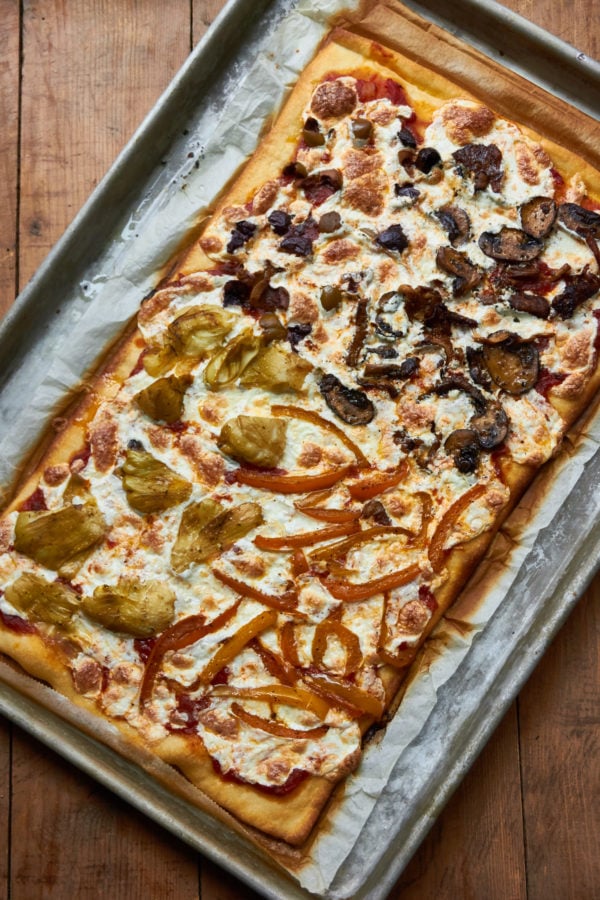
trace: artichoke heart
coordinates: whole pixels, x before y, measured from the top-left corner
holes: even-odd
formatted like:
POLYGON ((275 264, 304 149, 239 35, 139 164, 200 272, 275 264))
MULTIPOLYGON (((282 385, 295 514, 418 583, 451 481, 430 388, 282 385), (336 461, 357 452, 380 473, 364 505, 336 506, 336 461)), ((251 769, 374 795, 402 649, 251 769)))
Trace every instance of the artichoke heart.
POLYGON ((40 620, 51 625, 66 626, 79 606, 78 594, 67 585, 57 582, 49 582, 41 576, 31 573, 24 573, 5 589, 5 598, 15 609, 24 614, 30 619, 40 620))
POLYGON ((146 372, 153 377, 163 375, 171 369, 178 360, 172 348, 168 345, 152 344, 145 352, 143 356, 143 366, 146 372))
POLYGON ((47 568, 58 572, 62 577, 69 578, 75 574, 96 545, 101 541, 106 532, 106 525, 95 501, 91 498, 80 504, 69 504, 58 510, 52 511, 21 511, 16 519, 14 548, 47 568))
POLYGON ((245 502, 234 508, 223 511, 221 505, 209 499, 189 505, 183 514, 177 538, 172 550, 171 565, 175 572, 182 572, 192 563, 204 563, 233 544, 264 521, 259 503, 245 502))
POLYGON ((146 639, 163 631, 171 624, 174 615, 175 593, 168 585, 156 580, 143 581, 136 577, 121 576, 116 585, 102 585, 96 588, 92 596, 87 596, 82 603, 82 608, 88 617, 111 631, 146 639))
POLYGON ((262 345, 262 338, 254 334, 252 330, 248 328, 243 331, 210 359, 204 373, 204 381, 208 388, 215 391, 229 386, 237 380, 258 354, 262 345))
POLYGON ((134 399, 139 408, 151 418, 157 421, 162 421, 171 424, 179 420, 182 414, 185 391, 193 379, 187 376, 178 376, 173 374, 159 379, 135 395, 134 399))
POLYGON ((223 339, 232 329, 237 317, 223 309, 215 306, 193 307, 180 314, 168 327, 169 343, 177 356, 186 356, 202 359, 222 344, 223 339))
POLYGON ((188 499, 192 489, 191 483, 177 474, 165 464, 156 459, 149 453, 142 450, 128 449, 125 461, 119 471, 130 507, 143 514, 159 513, 188 499))
POLYGON ((279 344, 272 343, 251 362, 244 372, 240 380, 240 384, 245 387, 260 387, 276 393, 301 390, 308 374, 313 368, 310 362, 301 358, 296 354, 288 351, 279 344))
POLYGON ((217 442, 223 453, 243 463, 248 463, 267 468, 273 468, 280 462, 285 450, 286 440, 287 422, 277 418, 240 415, 229 420, 223 425, 217 442))

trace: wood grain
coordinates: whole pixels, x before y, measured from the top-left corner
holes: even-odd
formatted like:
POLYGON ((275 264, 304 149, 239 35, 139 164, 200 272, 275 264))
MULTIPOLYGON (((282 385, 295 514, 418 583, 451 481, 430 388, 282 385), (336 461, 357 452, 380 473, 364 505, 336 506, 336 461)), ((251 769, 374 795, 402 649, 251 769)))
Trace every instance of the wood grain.
MULTIPOLYGON (((223 4, 223 0, 173 0, 167 5, 156 0, 68 0, 24 0, 21 42, 18 0, 0 0, 0 99, 3 116, 0 145, 0 312, 12 302, 18 261, 20 287, 28 279, 223 4), (19 161, 19 103, 22 123, 19 161)), ((599 577, 567 624, 389 896, 395 900, 564 900, 589 900, 600 895, 598 755, 600 751, 598 700, 599 577)), ((17 729, 11 754, 9 725, 2 725, 0 735, 0 898, 117 898, 232 900, 257 896, 237 880, 191 851, 17 729)), ((585 51, 600 58, 600 6, 592 0, 505 0, 507 5, 585 51)))

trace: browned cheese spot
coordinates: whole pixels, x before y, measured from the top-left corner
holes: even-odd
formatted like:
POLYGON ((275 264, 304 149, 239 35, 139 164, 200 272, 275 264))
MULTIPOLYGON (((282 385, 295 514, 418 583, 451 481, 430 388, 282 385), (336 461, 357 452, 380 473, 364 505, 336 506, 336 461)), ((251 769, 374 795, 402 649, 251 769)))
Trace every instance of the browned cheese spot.
POLYGON ((316 89, 312 97, 311 110, 320 119, 338 118, 350 114, 354 109, 357 103, 357 95, 354 88, 338 79, 322 83, 316 89))
POLYGON ((486 134, 490 131, 495 118, 493 112, 484 106, 464 106, 459 103, 448 103, 442 111, 442 121, 446 131, 451 140, 460 145, 465 145, 486 134))

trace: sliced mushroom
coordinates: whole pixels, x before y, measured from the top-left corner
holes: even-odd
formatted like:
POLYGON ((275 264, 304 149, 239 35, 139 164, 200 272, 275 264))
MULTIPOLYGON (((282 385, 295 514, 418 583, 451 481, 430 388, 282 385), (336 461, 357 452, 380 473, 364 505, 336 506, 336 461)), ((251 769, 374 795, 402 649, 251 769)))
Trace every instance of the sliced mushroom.
POLYGON ((505 332, 501 332, 498 336, 498 340, 491 342, 487 341, 483 348, 483 356, 485 364, 492 379, 497 386, 514 395, 519 395, 531 389, 537 382, 539 375, 539 353, 537 347, 532 343, 524 341, 517 335, 505 332))
POLYGON ((491 184, 492 189, 498 193, 501 189, 504 173, 501 166, 502 160, 502 153, 496 145, 492 144, 487 145, 471 143, 466 145, 455 151, 452 155, 461 168, 471 173, 474 177, 474 187, 476 191, 485 189, 491 184))
POLYGON ((479 460, 480 448, 478 437, 478 433, 472 429, 457 429, 449 435, 444 444, 447 453, 453 456, 454 462, 459 471, 466 474, 475 471, 479 460))
POLYGON ((457 374, 442 382, 433 389, 439 396, 448 393, 452 390, 460 390, 466 393, 472 401, 475 407, 475 415, 469 420, 469 428, 476 432, 479 445, 482 449, 489 451, 500 445, 507 437, 509 421, 505 411, 498 401, 486 397, 462 375, 457 374))
POLYGON ((539 318, 547 319, 550 312, 550 303, 546 298, 538 294, 523 292, 518 292, 511 295, 509 299, 509 303, 512 308, 518 311, 528 313, 539 318))
POLYGON ((376 235, 376 243, 386 250, 391 250, 401 252, 408 247, 408 240, 400 224, 393 224, 376 235))
POLYGON ((467 293, 480 283, 484 274, 474 265, 466 254, 451 247, 439 247, 436 256, 436 261, 439 267, 444 271, 455 276, 453 284, 453 296, 460 297, 467 293))
POLYGON ((556 218, 557 212, 556 202, 552 198, 544 197, 534 197, 521 205, 520 209, 522 230, 531 236, 538 239, 544 238, 550 231, 556 218))
POLYGON ((552 307, 557 314, 563 319, 567 319, 571 317, 578 306, 593 296, 600 288, 600 276, 589 272, 585 269, 581 274, 573 276, 569 278, 565 287, 561 293, 553 298, 552 303, 552 307))
POLYGON ((528 262, 539 256, 543 249, 543 242, 519 229, 504 226, 498 233, 488 232, 483 232, 479 239, 479 246, 483 253, 489 257, 497 260, 513 262, 528 262))
POLYGON ((358 365, 363 345, 367 335, 368 321, 368 302, 365 298, 361 298, 357 304, 354 324, 355 328, 353 337, 345 359, 347 366, 353 368, 358 365))
POLYGON ((562 203, 558 209, 558 219, 566 228, 581 236, 591 234, 593 237, 600 238, 600 215, 577 204, 573 203, 562 203))
POLYGON ((466 353, 467 361, 469 368, 469 373, 473 381, 477 384, 487 389, 491 388, 491 379, 488 371, 486 367, 483 355, 483 351, 481 348, 467 347, 466 353))
POLYGON ((449 204, 434 212, 436 216, 445 230, 452 245, 456 246, 463 243, 469 238, 471 226, 470 219, 466 211, 455 205, 449 204))
POLYGON ((331 374, 327 374, 321 380, 319 388, 329 408, 343 421, 351 425, 367 425, 374 417, 376 408, 364 392, 344 386, 337 377, 331 374))
POLYGON ((365 366, 364 375, 367 378, 387 378, 393 380, 403 380, 411 377, 419 370, 420 361, 418 357, 409 357, 399 364, 377 364, 369 363, 365 366))

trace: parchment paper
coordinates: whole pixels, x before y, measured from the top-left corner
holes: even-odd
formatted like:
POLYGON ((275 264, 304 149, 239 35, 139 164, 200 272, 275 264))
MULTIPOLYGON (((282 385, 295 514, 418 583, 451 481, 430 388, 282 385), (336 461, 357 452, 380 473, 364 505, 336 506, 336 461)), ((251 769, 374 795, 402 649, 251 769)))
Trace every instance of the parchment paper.
MULTIPOLYGON (((242 82, 233 70, 225 102, 201 109, 187 141, 178 150, 178 161, 169 169, 167 184, 161 172, 116 235, 106 235, 106 251, 67 305, 65 315, 51 342, 51 366, 37 369, 37 383, 29 383, 29 397, 13 427, 0 439, 0 484, 9 485, 21 465, 25 450, 33 444, 65 393, 77 385, 100 349, 111 342, 137 310, 141 299, 155 284, 156 274, 257 144, 265 120, 276 110, 328 29, 331 17, 350 5, 342 0, 290 0, 289 13, 265 39, 264 46, 242 82)), ((347 897, 351 878, 359 884, 361 864, 379 857, 388 838, 385 818, 373 829, 372 813, 383 794, 397 791, 399 798, 408 779, 405 771, 402 785, 393 780, 434 712, 443 687, 477 651, 477 641, 517 580, 527 578, 527 571, 547 565, 551 561, 533 545, 542 530, 551 527, 555 516, 597 451, 600 440, 600 420, 596 417, 578 440, 576 451, 555 461, 544 473, 545 495, 541 507, 535 501, 536 489, 531 493, 532 513, 523 517, 523 506, 505 525, 503 533, 520 539, 517 548, 497 559, 497 543, 470 586, 437 629, 415 667, 398 712, 377 741, 368 746, 358 771, 346 781, 340 797, 333 803, 307 849, 288 862, 289 854, 274 853, 280 864, 289 869, 305 889, 331 898, 347 897), (336 875, 343 864, 350 873, 342 887, 336 886, 336 875), (354 871, 347 861, 355 857, 354 871)), ((429 746, 445 744, 444 723, 428 735, 429 746)), ((431 773, 414 765, 410 775, 423 787, 431 773)), ((514 608, 515 616, 527 616, 533 607, 514 608)), ((481 685, 485 682, 487 670, 477 672, 481 685)))

